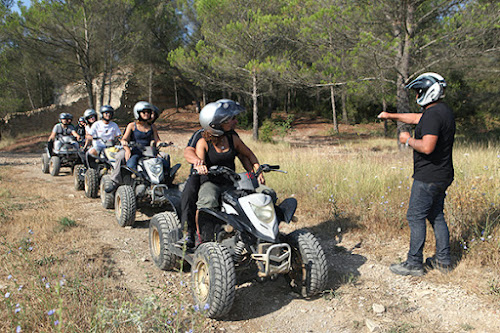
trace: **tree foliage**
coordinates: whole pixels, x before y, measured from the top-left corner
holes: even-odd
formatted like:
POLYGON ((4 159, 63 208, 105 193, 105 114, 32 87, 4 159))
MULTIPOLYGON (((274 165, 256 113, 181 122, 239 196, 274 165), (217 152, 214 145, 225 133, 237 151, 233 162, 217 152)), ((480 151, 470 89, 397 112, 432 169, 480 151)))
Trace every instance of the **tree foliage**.
POLYGON ((339 119, 345 122, 371 121, 381 109, 402 112, 415 111, 416 107, 404 87, 409 80, 424 72, 433 71, 442 74, 448 82, 447 100, 463 123, 489 129, 498 125, 499 80, 500 4, 493 0, 270 0, 179 0, 166 2, 159 0, 34 0, 29 7, 17 12, 12 11, 12 1, 1 1, 0 6, 0 114, 37 108, 52 103, 58 88, 69 82, 80 81, 84 83, 90 106, 106 104, 105 88, 113 84, 109 78, 121 67, 132 68, 141 91, 140 97, 154 101, 157 87, 164 87, 167 94, 178 94, 178 85, 183 88, 188 101, 194 99, 206 102, 222 97, 229 97, 251 106, 254 137, 258 137, 258 125, 276 109, 297 112, 314 112, 330 118, 335 123, 339 119), (102 78, 96 88, 96 77, 102 78))

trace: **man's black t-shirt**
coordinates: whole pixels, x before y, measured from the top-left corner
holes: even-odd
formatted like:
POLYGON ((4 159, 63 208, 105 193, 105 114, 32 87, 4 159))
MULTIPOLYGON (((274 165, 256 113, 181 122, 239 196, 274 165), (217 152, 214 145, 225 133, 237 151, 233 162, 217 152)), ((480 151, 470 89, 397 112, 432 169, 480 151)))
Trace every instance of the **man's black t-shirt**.
POLYGON ((414 151, 414 172, 413 179, 428 183, 435 182, 448 182, 450 185, 453 180, 454 172, 452 158, 452 152, 456 127, 453 112, 445 103, 441 102, 425 110, 420 120, 415 129, 415 139, 421 139, 426 135, 436 135, 438 138, 434 151, 428 155, 414 151))

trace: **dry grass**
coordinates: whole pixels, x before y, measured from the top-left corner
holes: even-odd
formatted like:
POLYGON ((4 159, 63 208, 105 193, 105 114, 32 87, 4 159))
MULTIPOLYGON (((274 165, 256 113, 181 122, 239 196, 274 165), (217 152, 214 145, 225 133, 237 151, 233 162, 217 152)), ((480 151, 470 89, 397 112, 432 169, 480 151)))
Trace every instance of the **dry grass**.
MULTIPOLYGON (((199 317, 189 314, 181 321, 173 321, 172 314, 159 307, 156 298, 142 300, 122 291, 123 287, 115 277, 115 270, 109 259, 111 251, 99 244, 82 222, 68 195, 39 184, 21 183, 11 169, 1 168, 0 173, 0 232, 3 236, 0 246, 0 288, 3 299, 0 303, 0 331, 14 331, 18 325, 26 331, 111 331, 115 332, 154 329, 158 330, 183 331, 200 324, 199 317)), ((372 251, 379 257, 395 257, 395 253, 388 253, 384 245, 402 237, 406 243, 409 233, 405 217, 412 180, 412 157, 410 151, 398 152, 393 140, 384 139, 340 140, 335 144, 321 147, 299 148, 286 143, 270 144, 253 142, 248 135, 242 134, 243 139, 257 155, 261 162, 280 165, 288 174, 274 173, 266 174, 267 184, 276 189, 280 198, 294 196, 299 202, 297 228, 308 227, 323 237, 335 236, 339 232, 356 234, 376 242, 364 251, 372 251)), ((500 297, 500 208, 500 148, 498 143, 481 144, 458 144, 454 152, 455 181, 449 189, 445 207, 445 215, 450 227, 453 254, 459 265, 454 274, 455 280, 482 294, 488 294, 498 301, 500 297)), ((167 148, 173 163, 183 163, 179 179, 185 179, 189 170, 182 156, 183 142, 176 148, 167 148)), ((169 290, 164 292, 171 304, 180 304, 179 295, 169 290)), ((430 230, 425 252, 433 254, 433 236, 430 230)))
POLYGON ((0 271, 0 331, 45 332, 57 331, 74 332, 127 332, 153 329, 168 332, 186 331, 193 327, 203 327, 203 317, 191 308, 176 316, 171 309, 184 304, 179 292, 173 293, 165 288, 156 294, 167 295, 169 307, 159 305, 165 303, 152 293, 150 297, 140 298, 130 293, 119 278, 120 274, 112 260, 113 250, 102 244, 81 218, 74 202, 65 190, 43 185, 44 181, 39 179, 38 183, 17 181, 27 175, 19 174, 16 169, 2 167, 0 171, 0 253, 1 260, 0 271))
MULTIPOLYGON (((294 148, 284 143, 276 144, 253 144, 249 138, 243 137, 262 162, 280 165, 288 174, 271 173, 267 175, 268 183, 275 188, 281 196, 294 195, 299 201, 299 212, 308 227, 321 225, 322 232, 335 233, 338 227, 356 230, 367 235, 376 235, 389 240, 400 237, 402 232, 407 238, 408 234, 406 214, 412 181, 413 165, 411 151, 398 151, 392 139, 368 139, 361 141, 317 148, 294 148)), ((455 180, 448 190, 448 196, 445 203, 445 216, 449 224, 453 254, 457 260, 470 260, 483 266, 493 268, 498 272, 500 268, 500 173, 500 148, 498 144, 491 142, 486 144, 457 144, 454 153, 455 180)), ((433 234, 429 231, 428 251, 433 252, 433 234)))

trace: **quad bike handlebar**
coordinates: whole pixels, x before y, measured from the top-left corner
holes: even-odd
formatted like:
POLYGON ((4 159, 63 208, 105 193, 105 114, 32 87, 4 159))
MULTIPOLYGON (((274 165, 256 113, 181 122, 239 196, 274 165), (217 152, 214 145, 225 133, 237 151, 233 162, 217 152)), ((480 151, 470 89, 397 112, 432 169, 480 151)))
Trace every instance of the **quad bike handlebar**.
MULTIPOLYGON (((226 177, 234 182, 240 181, 240 175, 231 169, 227 167, 223 166, 213 166, 208 169, 208 175, 217 176, 222 175, 226 177)), ((271 172, 275 171, 276 172, 287 173, 287 171, 279 170, 280 166, 278 165, 261 164, 258 169, 255 173, 255 177, 257 177, 263 172, 268 173, 266 172, 271 172)), ((192 174, 199 174, 197 170, 193 168, 192 174)))

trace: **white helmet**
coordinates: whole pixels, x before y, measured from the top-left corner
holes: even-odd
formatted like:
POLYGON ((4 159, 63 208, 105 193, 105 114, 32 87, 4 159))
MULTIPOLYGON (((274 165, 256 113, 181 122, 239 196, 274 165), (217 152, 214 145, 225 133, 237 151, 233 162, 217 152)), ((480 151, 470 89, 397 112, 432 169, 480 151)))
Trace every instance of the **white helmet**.
POLYGON ((140 120, 140 117, 139 112, 145 110, 151 110, 152 113, 154 110, 154 109, 153 105, 148 102, 144 101, 140 101, 136 103, 133 109, 133 113, 136 120, 140 120))
POLYGON ((97 121, 97 114, 95 110, 93 109, 88 109, 84 112, 83 116, 86 122, 88 123, 88 118, 92 116, 95 116, 97 121))
POLYGON ((201 110, 199 118, 201 126, 208 132, 215 136, 221 136, 224 132, 221 127, 222 123, 246 110, 238 103, 234 101, 227 99, 222 99, 208 104, 201 110))
POLYGON ((444 91, 447 85, 443 77, 436 73, 428 72, 430 73, 425 73, 419 76, 405 87, 407 89, 411 89, 416 90, 417 94, 417 104, 423 107, 444 97, 444 91))

